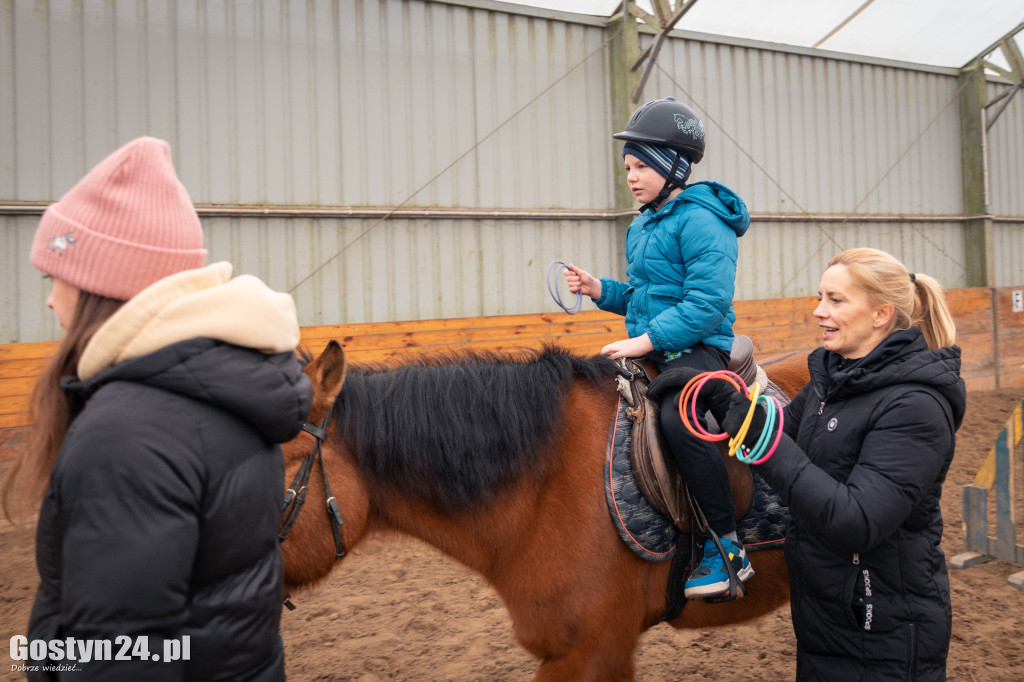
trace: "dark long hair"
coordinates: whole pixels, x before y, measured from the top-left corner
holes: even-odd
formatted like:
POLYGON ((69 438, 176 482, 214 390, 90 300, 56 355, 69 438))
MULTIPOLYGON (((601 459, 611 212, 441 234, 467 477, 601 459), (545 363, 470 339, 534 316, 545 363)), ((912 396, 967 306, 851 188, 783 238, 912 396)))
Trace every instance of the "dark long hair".
POLYGON ((10 521, 35 512, 45 492, 58 452, 71 424, 85 406, 83 402, 70 396, 60 387, 61 378, 76 375, 78 363, 88 343, 99 329, 125 302, 80 290, 73 318, 63 341, 34 386, 30 402, 30 429, 27 443, 17 455, 13 465, 4 480, 2 496, 4 514, 10 521))

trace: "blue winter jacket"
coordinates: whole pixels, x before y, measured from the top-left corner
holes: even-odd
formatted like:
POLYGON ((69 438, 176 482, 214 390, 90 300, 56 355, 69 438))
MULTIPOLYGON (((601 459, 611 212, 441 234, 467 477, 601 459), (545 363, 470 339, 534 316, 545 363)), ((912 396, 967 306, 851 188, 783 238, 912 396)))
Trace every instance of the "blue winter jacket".
POLYGON ((602 296, 596 303, 600 309, 623 315, 630 338, 648 334, 656 351, 684 351, 699 342, 730 352, 732 344, 735 315, 732 305, 735 283, 738 248, 737 239, 747 231, 750 223, 749 214, 743 200, 729 188, 715 182, 700 182, 689 185, 658 211, 646 210, 629 225, 626 238, 627 284, 607 277, 601 278, 602 296))

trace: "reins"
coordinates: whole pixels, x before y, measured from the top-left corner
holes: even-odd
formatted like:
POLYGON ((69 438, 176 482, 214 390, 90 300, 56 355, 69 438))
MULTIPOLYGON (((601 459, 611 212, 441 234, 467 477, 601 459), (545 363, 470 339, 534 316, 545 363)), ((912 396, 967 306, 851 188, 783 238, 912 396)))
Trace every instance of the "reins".
MULTIPOLYGON (((316 440, 315 446, 304 460, 290 486, 285 492, 282 510, 283 515, 287 512, 278 535, 279 541, 283 542, 294 524, 303 505, 308 491, 308 483, 314 466, 318 461, 322 474, 326 500, 327 515, 330 520, 336 553, 336 559, 341 559, 346 552, 341 535, 340 529, 343 524, 343 519, 337 502, 331 491, 325 466, 323 461, 322 444, 326 435, 331 413, 330 409, 318 428, 305 421, 301 429, 312 435, 316 440)), ((290 608, 295 608, 286 597, 284 604, 290 608)))

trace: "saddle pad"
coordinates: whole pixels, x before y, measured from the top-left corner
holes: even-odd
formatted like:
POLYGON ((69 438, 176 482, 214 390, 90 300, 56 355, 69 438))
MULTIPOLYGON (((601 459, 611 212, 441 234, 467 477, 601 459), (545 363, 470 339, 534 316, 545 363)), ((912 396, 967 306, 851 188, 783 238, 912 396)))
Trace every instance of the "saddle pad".
MULTIPOLYGON (((663 515, 652 507, 640 491, 633 474, 631 453, 632 423, 625 413, 626 403, 620 394, 615 415, 609 434, 604 471, 606 499, 613 523, 621 539, 638 556, 649 561, 663 561, 671 559, 675 554, 680 531, 663 515)), ((756 472, 752 471, 754 487, 751 509, 737 525, 737 533, 748 552, 780 547, 790 522, 790 514, 777 495, 756 472)))
POLYGON ((616 412, 609 434, 604 471, 606 499, 613 522, 620 537, 632 551, 647 561, 662 561, 671 559, 675 554, 678 531, 672 522, 652 507, 642 494, 634 478, 631 454, 632 428, 633 422, 625 415, 628 404, 619 394, 616 412))

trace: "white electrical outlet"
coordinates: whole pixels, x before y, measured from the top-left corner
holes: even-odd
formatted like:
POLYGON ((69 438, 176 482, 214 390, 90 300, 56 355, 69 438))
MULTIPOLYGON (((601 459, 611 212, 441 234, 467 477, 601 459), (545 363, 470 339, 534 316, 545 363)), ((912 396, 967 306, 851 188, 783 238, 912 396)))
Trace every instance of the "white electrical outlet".
POLYGON ((1015 313, 1019 313, 1024 312, 1024 290, 1014 290, 1012 293, 1012 311, 1015 313))

